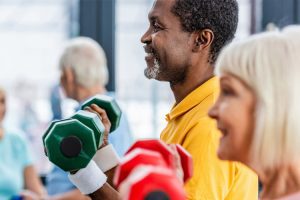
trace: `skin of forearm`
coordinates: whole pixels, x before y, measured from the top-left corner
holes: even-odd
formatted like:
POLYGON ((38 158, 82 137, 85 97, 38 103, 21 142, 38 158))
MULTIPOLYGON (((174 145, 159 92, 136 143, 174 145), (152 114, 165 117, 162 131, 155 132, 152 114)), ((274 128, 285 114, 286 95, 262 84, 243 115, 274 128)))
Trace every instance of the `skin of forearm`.
POLYGON ((115 172, 116 167, 113 168, 105 172, 105 174, 107 177, 107 183, 111 186, 116 190, 118 189, 114 186, 113 181, 113 179, 115 172))
POLYGON ((102 199, 109 200, 119 200, 121 199, 118 192, 117 192, 116 188, 113 187, 113 179, 116 167, 109 170, 104 174, 107 176, 107 183, 104 184, 103 187, 102 187, 93 193, 88 196, 90 197, 84 196, 82 195, 78 189, 77 191, 77 189, 70 192, 66 193, 62 195, 53 196, 48 198, 47 200, 75 200, 73 199, 88 200, 90 199, 95 200, 104 200, 102 199))
POLYGON ((35 169, 33 165, 30 165, 24 169, 24 173, 25 189, 29 190, 40 196, 44 196, 46 193, 46 191, 41 182, 35 169))
MULTIPOLYGON (((103 187, 102 187, 95 192, 89 195, 89 197, 93 200, 99 200, 97 199, 104 200, 102 199, 109 200, 117 200, 121 199, 118 192, 113 183, 113 179, 115 172, 116 167, 113 168, 105 172, 105 174, 107 177, 107 183, 104 184, 103 187)), ((69 199, 61 198, 57 198, 55 199, 52 200, 67 200, 69 199)))
POLYGON ((102 199, 109 200, 121 200, 121 196, 120 195, 112 186, 107 183, 105 183, 102 187, 93 193, 88 196, 93 200, 104 200, 102 199))
POLYGON ((85 196, 77 189, 75 189, 69 192, 64 193, 64 194, 52 196, 44 199, 49 200, 90 200, 91 198, 87 196, 85 196))
MULTIPOLYGON (((117 166, 105 172, 105 174, 107 177, 107 181, 103 186, 93 193, 89 195, 90 198, 94 200, 100 199, 112 200, 116 200, 121 199, 119 196, 119 194, 113 183, 113 179, 115 172, 117 166)), ((69 200, 68 196, 64 196, 64 199, 62 196, 58 196, 49 200, 69 200)), ((78 171, 72 171, 69 173, 74 174, 78 171)))

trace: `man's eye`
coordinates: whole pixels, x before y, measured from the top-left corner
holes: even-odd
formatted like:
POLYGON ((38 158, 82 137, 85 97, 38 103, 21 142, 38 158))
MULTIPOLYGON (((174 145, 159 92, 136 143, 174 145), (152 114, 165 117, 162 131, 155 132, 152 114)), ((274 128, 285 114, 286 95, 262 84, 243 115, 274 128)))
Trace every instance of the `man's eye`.
POLYGON ((157 22, 153 22, 152 25, 154 32, 156 32, 160 30, 161 30, 161 28, 158 24, 157 22))

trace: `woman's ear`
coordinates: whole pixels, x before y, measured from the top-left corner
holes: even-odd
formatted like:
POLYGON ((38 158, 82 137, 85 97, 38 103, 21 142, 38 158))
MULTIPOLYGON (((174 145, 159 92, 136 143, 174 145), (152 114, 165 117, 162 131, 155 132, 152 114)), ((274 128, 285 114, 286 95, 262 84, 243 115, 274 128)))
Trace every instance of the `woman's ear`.
POLYGON ((193 47, 193 51, 195 51, 195 52, 203 50, 210 47, 214 39, 214 34, 212 30, 208 29, 205 29, 194 33, 194 40, 193 47))

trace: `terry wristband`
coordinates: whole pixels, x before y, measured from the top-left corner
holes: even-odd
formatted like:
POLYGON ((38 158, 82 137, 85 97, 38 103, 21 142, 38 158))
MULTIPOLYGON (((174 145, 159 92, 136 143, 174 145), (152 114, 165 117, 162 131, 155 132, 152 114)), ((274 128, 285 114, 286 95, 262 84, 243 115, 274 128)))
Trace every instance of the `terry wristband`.
POLYGON ((94 192, 100 188, 106 183, 107 179, 106 175, 100 170, 94 161, 91 161, 85 168, 81 169, 75 174, 70 174, 68 175, 70 180, 81 192, 82 193, 86 195, 94 192))
POLYGON ((114 148, 111 144, 108 145, 98 150, 93 158, 93 159, 100 169, 104 172, 105 172, 113 168, 119 164, 120 160, 120 158, 116 152, 114 148))

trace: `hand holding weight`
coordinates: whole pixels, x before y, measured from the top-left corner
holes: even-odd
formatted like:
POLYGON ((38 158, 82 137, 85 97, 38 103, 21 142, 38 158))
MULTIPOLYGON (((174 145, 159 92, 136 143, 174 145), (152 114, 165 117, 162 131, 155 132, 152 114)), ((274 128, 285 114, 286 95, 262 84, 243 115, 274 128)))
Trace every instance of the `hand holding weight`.
MULTIPOLYGON (((86 167, 89 162, 93 157, 96 152, 98 147, 102 144, 105 128, 98 116, 94 113, 82 110, 80 110, 68 119, 52 122, 46 131, 43 137, 43 142, 46 155, 49 157, 49 160, 61 168, 66 171, 74 171, 86 167)), ((83 103, 82 108, 95 104, 104 109, 107 109, 106 112, 109 118, 115 129, 118 127, 121 115, 120 109, 113 98, 101 95, 97 95, 83 103)))

